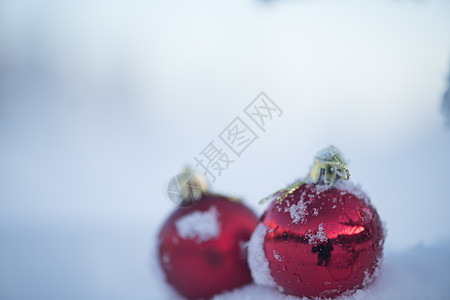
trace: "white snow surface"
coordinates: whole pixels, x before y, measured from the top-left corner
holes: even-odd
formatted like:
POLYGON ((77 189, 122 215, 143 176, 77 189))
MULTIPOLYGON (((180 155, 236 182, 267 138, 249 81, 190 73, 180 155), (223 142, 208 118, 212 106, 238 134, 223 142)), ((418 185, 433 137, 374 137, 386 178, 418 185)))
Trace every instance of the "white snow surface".
POLYGON ((196 211, 184 216, 176 221, 175 224, 178 233, 181 238, 186 239, 196 239, 197 242, 200 243, 210 240, 216 237, 220 234, 220 223, 218 220, 218 212, 217 208, 213 204, 208 210, 203 212, 199 211, 196 211))
MULTIPOLYGON (((336 300, 370 300, 419 299, 450 299, 450 288, 448 285, 448 279, 449 273, 448 269, 450 248, 450 241, 446 241, 445 243, 431 247, 417 246, 402 252, 391 252, 387 253, 381 269, 377 269, 374 282, 365 281, 370 284, 365 288, 351 292, 336 298, 336 300)), ((273 299, 286 300, 307 299, 281 293, 274 288, 252 284, 214 297, 215 300, 231 300, 235 299, 260 300, 269 300, 273 299)))
POLYGON ((370 274, 366 269, 364 273, 365 274, 362 285, 366 288, 367 287, 371 284, 380 276, 383 263, 383 257, 379 257, 376 262, 375 267, 375 268, 372 274, 370 274))
MULTIPOLYGON (((166 282, 158 260, 156 237, 156 232, 150 235, 146 228, 117 228, 113 234, 108 228, 94 230, 77 228, 60 230, 40 227, 15 229, 0 227, 2 246, 0 250, 0 265, 9 271, 0 277, 0 299, 70 299, 97 299, 120 300, 126 299, 147 300, 178 300, 182 299, 166 282), (70 274, 70 280, 66 280, 67 276, 61 274, 70 274)), ((450 240, 444 240, 433 246, 417 245, 408 249, 397 251, 390 250, 386 252, 380 273, 376 280, 364 290, 357 291, 354 295, 339 298, 336 300, 375 300, 450 299, 450 287, 448 283, 450 260, 450 240)), ((300 298, 282 294, 273 287, 252 284, 214 296, 214 300, 294 300, 300 298)), ((154 220, 151 224, 156 228, 160 220, 154 220)), ((259 227, 258 231, 263 232, 264 228, 259 227)))
POLYGON ((248 252, 248 259, 249 265, 253 279, 257 284, 266 286, 275 287, 276 284, 271 276, 269 267, 269 263, 266 257, 264 252, 263 247, 264 238, 267 232, 267 229, 261 222, 255 229, 252 235, 249 243, 248 252))

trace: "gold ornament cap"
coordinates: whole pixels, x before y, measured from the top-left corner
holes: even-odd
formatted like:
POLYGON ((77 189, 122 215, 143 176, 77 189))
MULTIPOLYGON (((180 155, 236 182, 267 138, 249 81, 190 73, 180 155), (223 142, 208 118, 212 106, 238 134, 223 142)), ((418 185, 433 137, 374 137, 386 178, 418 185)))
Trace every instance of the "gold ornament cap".
POLYGON ((172 178, 169 183, 167 192, 169 197, 172 202, 179 206, 190 206, 194 204, 200 200, 203 196, 205 194, 209 192, 208 183, 204 175, 200 173, 194 173, 188 166, 184 172, 179 174, 172 178))
POLYGON ((339 150, 334 146, 332 145, 318 152, 315 157, 314 163, 311 169, 310 173, 310 177, 313 182, 320 184, 324 184, 329 186, 333 186, 338 178, 342 178, 347 181, 350 177, 350 173, 345 163, 339 150))

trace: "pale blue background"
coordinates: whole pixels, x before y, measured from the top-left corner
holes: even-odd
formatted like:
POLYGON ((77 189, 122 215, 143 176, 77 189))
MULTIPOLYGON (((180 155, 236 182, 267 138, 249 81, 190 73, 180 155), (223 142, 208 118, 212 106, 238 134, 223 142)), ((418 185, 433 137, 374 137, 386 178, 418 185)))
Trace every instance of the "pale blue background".
POLYGON ((449 172, 450 135, 440 111, 450 65, 450 2, 442 0, 424 1, 353 0, 345 1, 111 1, 0 1, 0 299, 165 299, 173 296, 164 284, 152 257, 157 229, 173 208, 164 192, 169 180, 187 164, 194 164, 193 158, 229 124, 260 91, 265 91, 284 111, 284 115, 268 124, 267 129, 213 185, 214 191, 242 197, 259 212, 258 200, 306 174, 316 151, 332 143, 339 147, 350 161, 351 178, 361 183, 372 199, 388 228, 387 252, 400 256, 419 246, 446 249, 438 266, 449 266, 450 210, 449 172))

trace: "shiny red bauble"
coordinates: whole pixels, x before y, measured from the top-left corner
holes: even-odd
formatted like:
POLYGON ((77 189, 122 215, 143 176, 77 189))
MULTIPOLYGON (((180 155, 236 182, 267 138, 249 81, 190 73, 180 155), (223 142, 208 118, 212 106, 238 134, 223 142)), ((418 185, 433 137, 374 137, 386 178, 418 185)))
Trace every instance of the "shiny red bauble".
POLYGON ((384 236, 382 225, 379 216, 367 197, 360 188, 349 182, 340 181, 330 187, 313 183, 307 183, 302 185, 278 204, 274 200, 270 205, 262 218, 264 239, 262 245, 269 271, 274 283, 285 293, 299 296, 312 297, 335 297, 349 290, 360 288, 370 282, 379 265, 382 255, 384 236))
POLYGON ((218 195, 206 194, 194 205, 186 208, 178 208, 172 213, 163 226, 159 234, 159 260, 168 282, 183 296, 190 299, 207 299, 218 293, 238 287, 253 281, 247 263, 247 257, 244 246, 258 222, 256 215, 243 204, 218 195))

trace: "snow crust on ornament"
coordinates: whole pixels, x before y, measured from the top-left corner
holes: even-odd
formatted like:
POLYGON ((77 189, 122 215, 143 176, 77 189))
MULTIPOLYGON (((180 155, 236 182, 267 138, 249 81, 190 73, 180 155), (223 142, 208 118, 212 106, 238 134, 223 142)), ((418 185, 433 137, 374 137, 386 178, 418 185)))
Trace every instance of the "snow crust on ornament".
POLYGON ((282 262, 282 258, 279 251, 275 250, 273 250, 273 252, 274 258, 281 262, 282 262))
POLYGON ((273 287, 277 286, 271 275, 269 267, 269 263, 265 255, 263 243, 267 232, 267 228, 263 223, 258 224, 253 233, 249 242, 248 249, 248 261, 251 272, 252 277, 256 284, 268 286, 273 287))
MULTIPOLYGON (((311 191, 318 195, 332 188, 335 188, 342 191, 344 193, 341 195, 345 195, 345 193, 350 193, 363 200, 368 204, 370 204, 370 199, 363 189, 360 183, 355 184, 351 179, 346 180, 339 178, 333 186, 323 185, 317 185, 312 187, 311 191)), ((314 183, 311 177, 308 177, 305 181, 305 183, 310 184, 314 183)))
POLYGON ((320 224, 319 223, 317 232, 314 235, 309 229, 306 235, 306 236, 308 240, 308 244, 317 246, 319 244, 324 243, 328 241, 328 238, 325 232, 323 224, 320 224))
POLYGON ((363 273, 365 274, 362 285, 363 287, 367 287, 368 286, 374 282, 376 278, 380 276, 381 272, 382 265, 383 261, 383 256, 379 257, 378 257, 375 264, 375 269, 374 269, 372 274, 370 274, 367 270, 363 273))
MULTIPOLYGON (((366 193, 363 190, 361 184, 356 184, 351 181, 352 180, 348 180, 338 179, 334 185, 334 188, 340 190, 344 193, 350 193, 363 200, 368 204, 370 204, 370 200, 366 193)), ((344 195, 346 194, 341 194, 344 195)))
POLYGON ((317 152, 316 157, 317 158, 321 160, 332 161, 334 160, 334 156, 337 155, 339 156, 342 161, 346 164, 348 164, 348 162, 343 156, 342 152, 341 152, 334 146, 330 146, 317 152))
POLYGON ((208 210, 203 212, 197 211, 184 216, 175 222, 175 225, 179 236, 184 239, 196 239, 197 243, 202 243, 217 237, 220 233, 220 224, 218 220, 218 211, 216 206, 211 206, 208 210))
POLYGON ((300 199, 297 204, 293 204, 290 206, 289 211, 293 223, 298 224, 299 220, 302 224, 303 223, 306 215, 308 214, 307 209, 307 205, 300 199))

